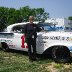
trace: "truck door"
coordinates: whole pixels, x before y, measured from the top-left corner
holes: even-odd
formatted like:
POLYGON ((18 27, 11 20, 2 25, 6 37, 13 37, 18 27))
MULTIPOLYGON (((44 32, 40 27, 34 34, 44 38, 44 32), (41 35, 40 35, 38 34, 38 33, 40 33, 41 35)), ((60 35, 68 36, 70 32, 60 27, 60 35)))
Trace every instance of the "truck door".
POLYGON ((20 25, 15 26, 13 27, 12 31, 14 34, 13 44, 14 42, 15 44, 15 49, 20 50, 28 51, 28 47, 26 42, 25 44, 25 37, 23 33, 22 35, 22 27, 24 26, 20 25))

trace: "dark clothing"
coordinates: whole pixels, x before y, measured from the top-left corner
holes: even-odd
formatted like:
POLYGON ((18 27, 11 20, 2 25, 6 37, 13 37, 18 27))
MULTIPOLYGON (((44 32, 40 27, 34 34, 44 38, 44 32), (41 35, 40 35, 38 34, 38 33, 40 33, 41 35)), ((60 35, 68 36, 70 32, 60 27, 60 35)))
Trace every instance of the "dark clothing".
POLYGON ((32 34, 34 37, 35 38, 37 38, 37 33, 35 33, 41 31, 41 27, 40 29, 36 24, 27 24, 23 26, 23 31, 22 31, 26 36, 28 38, 32 38, 32 34))
POLYGON ((28 45, 28 49, 29 59, 33 59, 34 58, 35 60, 36 56, 36 44, 37 32, 41 31, 41 27, 40 29, 36 24, 27 24, 23 26, 23 30, 22 31, 25 35, 26 39, 25 39, 28 45), (32 45, 33 50, 33 54, 31 50, 31 45, 32 45))
POLYGON ((28 51, 29 59, 35 59, 36 57, 36 39, 31 39, 33 38, 29 39, 27 43, 29 48, 28 47, 28 51), (31 49, 31 45, 32 45, 33 51, 32 53, 31 49))

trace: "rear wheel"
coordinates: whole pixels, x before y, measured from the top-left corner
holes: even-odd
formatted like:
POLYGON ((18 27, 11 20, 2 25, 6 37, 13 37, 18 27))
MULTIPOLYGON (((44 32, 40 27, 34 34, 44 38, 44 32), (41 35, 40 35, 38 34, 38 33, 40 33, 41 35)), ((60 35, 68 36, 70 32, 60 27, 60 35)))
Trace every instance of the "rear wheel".
POLYGON ((52 57, 56 63, 57 62, 64 63, 69 61, 70 59, 70 53, 69 49, 63 46, 55 46, 52 50, 52 57))
POLYGON ((7 44, 5 43, 1 43, 2 45, 2 50, 5 51, 9 51, 9 48, 7 44))

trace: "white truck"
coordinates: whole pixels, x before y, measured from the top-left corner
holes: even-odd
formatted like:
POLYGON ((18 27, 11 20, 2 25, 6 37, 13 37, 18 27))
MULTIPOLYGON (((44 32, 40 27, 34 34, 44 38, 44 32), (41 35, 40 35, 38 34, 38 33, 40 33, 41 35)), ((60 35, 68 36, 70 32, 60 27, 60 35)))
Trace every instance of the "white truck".
MULTIPOLYGON (((47 55, 51 55, 54 60, 54 61, 59 62, 68 62, 70 60, 72 51, 72 32, 57 31, 56 30, 54 26, 49 24, 50 23, 37 23, 38 26, 44 29, 43 33, 42 31, 37 33, 38 37, 37 36, 36 48, 37 54, 43 54, 47 56, 47 55)), ((9 49, 13 49, 17 50, 28 51, 28 47, 24 40, 25 40, 24 34, 22 32, 22 26, 27 23, 16 23, 18 24, 13 24, 9 26, 5 29, 5 32, 1 32, 0 35, 0 46, 3 50, 7 51, 9 49)))

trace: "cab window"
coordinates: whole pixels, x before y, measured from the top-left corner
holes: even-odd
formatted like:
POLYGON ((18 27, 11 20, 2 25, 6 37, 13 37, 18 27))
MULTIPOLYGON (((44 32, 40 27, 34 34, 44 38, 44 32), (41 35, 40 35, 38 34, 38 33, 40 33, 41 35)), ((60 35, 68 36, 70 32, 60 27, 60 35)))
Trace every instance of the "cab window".
POLYGON ((21 33, 22 31, 22 29, 23 25, 16 25, 18 26, 14 26, 12 29, 13 32, 16 33, 21 33))
POLYGON ((50 23, 40 23, 37 25, 45 31, 55 31, 56 30, 54 25, 50 23))

